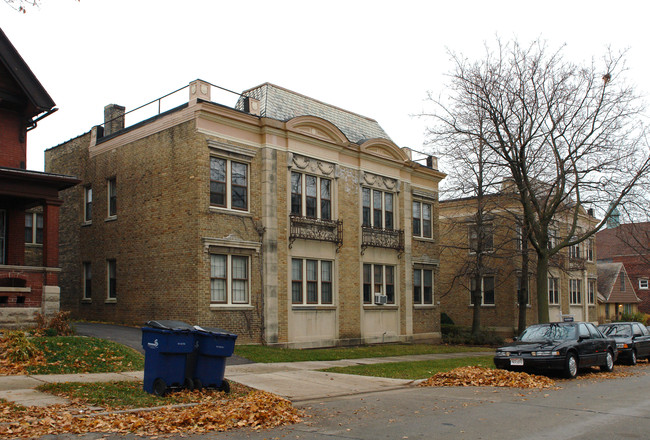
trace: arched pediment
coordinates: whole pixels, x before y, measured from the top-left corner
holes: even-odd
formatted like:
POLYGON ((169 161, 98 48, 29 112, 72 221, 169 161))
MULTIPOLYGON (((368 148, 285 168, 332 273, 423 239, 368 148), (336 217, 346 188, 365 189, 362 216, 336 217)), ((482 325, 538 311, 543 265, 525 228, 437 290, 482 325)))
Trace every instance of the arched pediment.
POLYGON ((335 143, 342 144, 348 144, 349 141, 339 128, 327 120, 313 116, 299 116, 288 121, 286 124, 287 129, 304 134, 308 136, 314 137, 335 143))
POLYGON ((364 142, 360 147, 361 151, 375 155, 383 156, 395 160, 402 162, 405 162, 409 160, 408 156, 397 146, 392 142, 388 140, 378 138, 376 139, 371 139, 364 142))

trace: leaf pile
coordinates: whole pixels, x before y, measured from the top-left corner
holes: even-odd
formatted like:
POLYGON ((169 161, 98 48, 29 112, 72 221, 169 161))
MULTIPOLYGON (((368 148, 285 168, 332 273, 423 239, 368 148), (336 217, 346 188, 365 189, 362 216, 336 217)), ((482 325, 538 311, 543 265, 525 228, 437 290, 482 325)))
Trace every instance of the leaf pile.
POLYGON ((526 388, 535 388, 539 389, 555 387, 555 381, 547 377, 520 372, 514 372, 498 369, 492 369, 474 366, 461 367, 447 372, 437 373, 428 379, 419 384, 419 386, 486 386, 503 387, 526 388))
POLYGON ((85 414, 70 406, 54 406, 46 408, 31 407, 21 410, 12 405, 0 402, 0 438, 28 438, 67 433, 79 434, 92 432, 113 433, 130 433, 143 436, 151 436, 168 434, 201 433, 230 430, 235 428, 248 427, 255 429, 268 428, 296 423, 301 420, 299 411, 293 407, 289 401, 273 394, 261 391, 254 391, 243 397, 203 403, 194 406, 181 408, 167 407, 158 410, 107 414, 94 416, 85 414))
POLYGON ((0 375, 7 375, 26 374, 29 367, 41 366, 46 364, 44 353, 31 342, 22 331, 11 331, 4 334, 0 339, 0 375))

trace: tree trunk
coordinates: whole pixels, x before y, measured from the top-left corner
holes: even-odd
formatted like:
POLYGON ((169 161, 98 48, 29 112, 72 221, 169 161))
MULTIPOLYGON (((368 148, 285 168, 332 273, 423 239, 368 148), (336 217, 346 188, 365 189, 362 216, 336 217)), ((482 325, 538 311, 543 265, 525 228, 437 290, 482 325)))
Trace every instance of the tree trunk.
POLYGON ((548 262, 549 258, 547 254, 541 256, 538 252, 537 257, 537 275, 536 279, 537 295, 538 319, 538 323, 547 323, 550 321, 549 316, 548 291, 548 262))
POLYGON ((529 267, 528 238, 527 229, 524 225, 522 229, 521 250, 522 261, 521 270, 522 271, 520 287, 520 292, 518 300, 519 306, 518 333, 519 335, 525 330, 527 322, 526 318, 529 296, 529 282, 528 277, 529 267))
POLYGON ((480 320, 481 298, 481 276, 479 275, 475 280, 475 289, 471 293, 472 300, 473 306, 473 316, 471 334, 476 335, 480 330, 480 320))

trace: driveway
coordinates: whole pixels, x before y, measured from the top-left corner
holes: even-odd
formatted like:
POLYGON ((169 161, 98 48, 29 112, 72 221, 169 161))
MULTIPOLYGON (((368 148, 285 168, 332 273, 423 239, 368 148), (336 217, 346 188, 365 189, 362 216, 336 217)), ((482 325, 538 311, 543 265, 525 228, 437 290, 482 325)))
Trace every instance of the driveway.
MULTIPOLYGON (((119 325, 98 323, 76 322, 73 325, 77 334, 83 336, 89 336, 112 341, 132 348, 144 354, 142 346, 142 336, 140 327, 131 327, 119 325)), ((249 364, 253 362, 240 356, 233 355, 227 359, 227 365, 234 365, 249 364)))

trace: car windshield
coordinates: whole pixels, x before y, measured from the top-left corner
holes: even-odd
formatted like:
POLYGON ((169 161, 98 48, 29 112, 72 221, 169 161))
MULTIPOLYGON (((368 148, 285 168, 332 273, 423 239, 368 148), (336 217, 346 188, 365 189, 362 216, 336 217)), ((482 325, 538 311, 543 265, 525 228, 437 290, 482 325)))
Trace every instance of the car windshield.
POLYGON ((545 325, 532 326, 526 329, 522 334, 519 340, 525 342, 532 342, 552 340, 576 339, 576 327, 572 325, 547 324, 545 325))
POLYGON ((631 334, 631 329, 630 325, 624 324, 612 324, 614 325, 607 326, 604 330, 605 335, 610 336, 617 336, 630 337, 632 333, 631 334))

